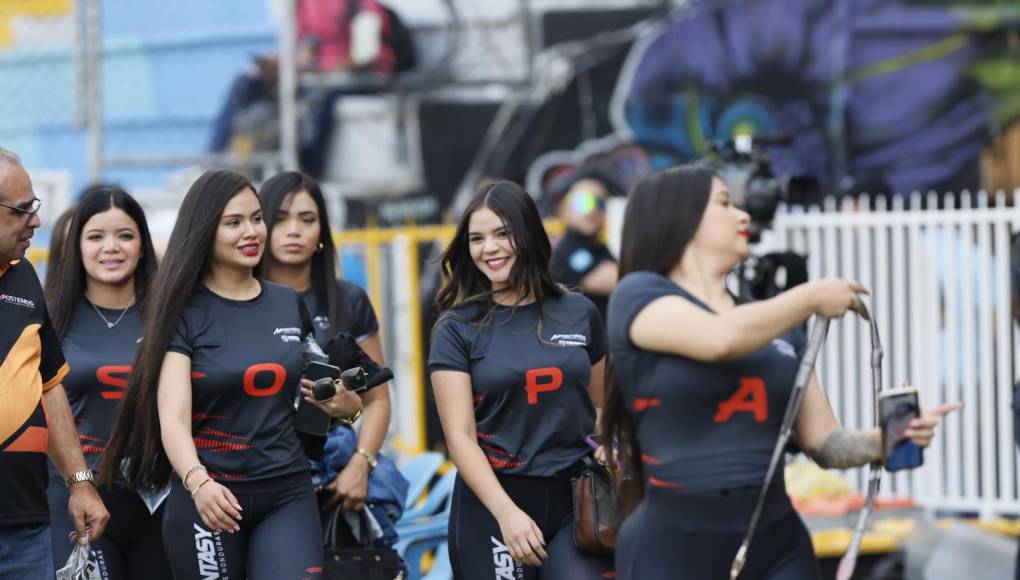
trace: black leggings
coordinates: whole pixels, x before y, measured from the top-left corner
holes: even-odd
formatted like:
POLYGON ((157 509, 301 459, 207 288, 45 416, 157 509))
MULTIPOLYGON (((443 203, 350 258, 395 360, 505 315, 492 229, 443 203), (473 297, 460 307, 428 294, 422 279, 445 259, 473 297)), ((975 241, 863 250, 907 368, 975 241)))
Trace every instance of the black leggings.
MULTIPOLYGON (((650 487, 635 512, 626 519, 619 531, 616 558, 617 580, 713 580, 729 577, 730 567, 744 536, 758 496, 757 488, 740 491, 681 495, 650 487)), ((820 578, 809 533, 789 502, 782 484, 771 488, 740 579, 747 580, 807 580, 820 578)))
POLYGON ((309 475, 305 472, 294 476, 283 476, 272 481, 240 484, 224 483, 234 494, 243 509, 239 533, 209 532, 198 513, 193 500, 177 478, 173 478, 163 523, 163 535, 174 578, 202 580, 208 579, 291 580, 321 578, 323 549, 320 518, 309 475))
MULTIPOLYGON (((100 496, 111 516, 103 536, 89 545, 95 553, 100 574, 102 580, 114 580, 143 578, 170 579, 169 565, 164 554, 161 534, 162 506, 152 515, 137 494, 119 487, 112 490, 100 489, 100 496)), ((54 475, 52 469, 47 491, 50 510, 52 550, 55 569, 61 569, 66 563, 74 546, 69 539, 69 534, 75 530, 68 512, 69 493, 60 477, 54 475)))
POLYGON ((572 493, 569 479, 557 477, 537 477, 496 474, 500 484, 517 506, 531 517, 541 530, 545 540, 548 557, 541 567, 526 566, 512 561, 504 545, 497 521, 459 476, 456 478, 452 499, 449 527, 449 552, 455 579, 472 580, 487 578, 514 580, 576 580, 612 578, 612 558, 582 552, 573 546, 573 516, 572 493))

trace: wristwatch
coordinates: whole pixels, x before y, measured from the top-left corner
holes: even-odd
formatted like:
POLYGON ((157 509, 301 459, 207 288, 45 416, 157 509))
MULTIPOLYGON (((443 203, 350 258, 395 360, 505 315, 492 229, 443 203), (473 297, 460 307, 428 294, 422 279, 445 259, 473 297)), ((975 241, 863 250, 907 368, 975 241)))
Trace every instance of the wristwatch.
POLYGON ((95 486, 95 481, 93 473, 91 469, 85 469, 73 473, 65 478, 65 485, 69 488, 78 483, 87 482, 95 486))
POLYGON ((362 448, 357 448, 355 453, 364 457, 366 461, 369 466, 370 470, 374 470, 378 463, 376 457, 362 448))

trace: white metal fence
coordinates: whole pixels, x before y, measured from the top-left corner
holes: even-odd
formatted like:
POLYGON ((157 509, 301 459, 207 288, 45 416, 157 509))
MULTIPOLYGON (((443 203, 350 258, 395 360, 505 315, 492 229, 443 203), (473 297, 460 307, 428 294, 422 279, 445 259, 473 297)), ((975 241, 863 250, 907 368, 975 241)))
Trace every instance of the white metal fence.
MULTIPOLYGON (((920 390, 922 407, 962 399, 965 409, 946 418, 925 458, 925 466, 909 474, 886 475, 882 485, 885 495, 910 495, 930 509, 975 512, 983 516, 1020 513, 1018 490, 1018 458, 1013 428, 1013 386, 1020 354, 1020 340, 1010 316, 1010 234, 1020 227, 1020 190, 1016 190, 1009 205, 1006 195, 962 194, 959 210, 920 209, 938 207, 935 194, 894 199, 891 211, 869 211, 869 198, 799 213, 782 213, 762 243, 762 249, 795 251, 807 254, 810 278, 837 276, 858 280, 873 291, 869 303, 878 323, 885 349, 884 378, 887 387, 909 381, 920 390)), ((839 419, 848 427, 873 426, 873 400, 870 369, 870 339, 867 325, 848 317, 832 326, 818 366, 819 376, 839 419)), ((861 490, 865 470, 848 471, 853 486, 861 490)), ((876 207, 886 207, 885 199, 877 199, 876 207)))

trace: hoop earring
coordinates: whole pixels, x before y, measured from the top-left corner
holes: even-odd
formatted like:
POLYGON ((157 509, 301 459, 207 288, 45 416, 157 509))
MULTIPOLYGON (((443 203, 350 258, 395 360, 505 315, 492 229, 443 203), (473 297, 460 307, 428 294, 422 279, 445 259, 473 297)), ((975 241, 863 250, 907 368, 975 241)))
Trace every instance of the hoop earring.
POLYGON ((324 250, 324 246, 323 242, 320 241, 317 246, 316 252, 319 253, 320 253, 324 250))

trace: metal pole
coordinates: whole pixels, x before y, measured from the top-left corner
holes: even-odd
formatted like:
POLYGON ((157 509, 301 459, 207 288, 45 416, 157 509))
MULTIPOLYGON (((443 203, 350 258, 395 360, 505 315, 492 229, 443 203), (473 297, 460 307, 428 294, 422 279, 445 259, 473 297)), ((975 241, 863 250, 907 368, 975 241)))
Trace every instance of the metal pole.
POLYGON ((297 112, 297 20, 295 0, 279 0, 281 4, 281 28, 279 38, 279 109, 281 162, 285 170, 296 170, 300 167, 298 163, 297 112))
POLYGON ((86 112, 87 108, 86 101, 86 50, 85 26, 86 19, 85 0, 75 3, 73 34, 71 56, 74 75, 74 124, 76 129, 84 129, 86 125, 86 112))
POLYGON ((87 114, 87 155, 89 170, 89 177, 92 182, 100 181, 102 176, 102 161, 103 142, 102 125, 103 121, 102 112, 102 63, 101 0, 88 0, 86 25, 87 49, 87 77, 88 81, 87 94, 88 101, 87 114))
POLYGON ((520 13, 520 22, 524 36, 526 51, 526 70, 525 68, 526 79, 530 82, 534 82, 534 60, 539 51, 540 51, 536 37, 535 25, 533 12, 531 4, 531 0, 521 0, 520 13))

